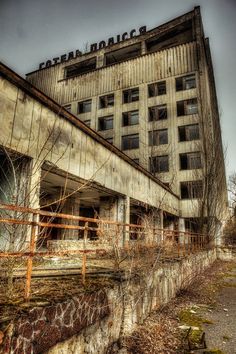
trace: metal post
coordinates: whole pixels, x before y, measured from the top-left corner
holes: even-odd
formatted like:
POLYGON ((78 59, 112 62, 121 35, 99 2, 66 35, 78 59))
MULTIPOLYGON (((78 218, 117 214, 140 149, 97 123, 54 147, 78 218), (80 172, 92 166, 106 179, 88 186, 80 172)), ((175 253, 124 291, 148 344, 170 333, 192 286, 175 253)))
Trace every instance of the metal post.
POLYGON ((86 250, 87 241, 88 233, 88 222, 86 222, 85 225, 84 231, 83 248, 82 266, 82 284, 85 285, 86 271, 86 263, 87 259, 86 250))
POLYGON ((37 214, 33 214, 33 219, 32 221, 30 241, 29 251, 30 253, 27 262, 26 280, 25 287, 25 299, 28 300, 29 300, 31 289, 31 288, 32 268, 36 242, 36 238, 37 222, 36 217, 37 219, 37 214))

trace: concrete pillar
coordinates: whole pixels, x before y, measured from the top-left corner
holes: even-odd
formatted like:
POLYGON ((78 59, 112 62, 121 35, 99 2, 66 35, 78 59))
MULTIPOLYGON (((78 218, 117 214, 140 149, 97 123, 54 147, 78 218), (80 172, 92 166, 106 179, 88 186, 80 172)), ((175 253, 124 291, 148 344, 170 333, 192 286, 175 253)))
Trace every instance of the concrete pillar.
POLYGON ((178 226, 179 236, 179 241, 182 245, 184 242, 186 243, 188 242, 187 238, 185 241, 185 234, 184 235, 185 229, 185 219, 183 218, 179 218, 178 226))
MULTIPOLYGON (((79 200, 74 196, 72 196, 65 199, 63 207, 61 211, 62 213, 77 216, 79 216, 80 206, 79 200)), ((58 232, 60 236, 61 239, 78 240, 79 232, 78 230, 59 229, 58 232)), ((79 222, 66 219, 61 219, 61 223, 73 225, 78 225, 79 222)))
MULTIPOLYGON (((117 221, 122 223, 129 224, 130 222, 130 197, 128 196, 124 196, 126 197, 118 197, 117 202, 117 221)), ((123 231, 123 240, 121 240, 121 244, 124 246, 129 240, 129 228, 130 227, 126 226, 123 231)))
POLYGON ((146 53, 147 51, 146 47, 146 43, 147 42, 143 41, 141 43, 141 55, 147 54, 146 53))

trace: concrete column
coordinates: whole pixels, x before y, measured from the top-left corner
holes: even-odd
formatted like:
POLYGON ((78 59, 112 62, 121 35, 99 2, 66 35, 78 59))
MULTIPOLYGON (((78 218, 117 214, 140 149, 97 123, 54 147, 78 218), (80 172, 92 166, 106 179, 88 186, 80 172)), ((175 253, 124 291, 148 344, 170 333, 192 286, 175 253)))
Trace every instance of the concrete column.
POLYGON ((147 50, 146 48, 146 44, 145 41, 142 41, 141 44, 141 53, 142 55, 146 54, 147 50))
MULTIPOLYGON (((124 196, 126 197, 118 197, 117 202, 117 221, 122 223, 129 224, 130 222, 130 197, 128 196, 124 196)), ((129 227, 125 227, 123 231, 123 240, 120 240, 123 242, 121 242, 123 246, 129 241, 129 227)))
POLYGON ((185 233, 184 235, 185 229, 185 219, 183 218, 179 218, 178 226, 179 234, 179 241, 182 245, 185 241, 187 244, 187 240, 185 240, 185 233))
MULTIPOLYGON (((71 214, 69 215, 79 216, 80 206, 79 200, 76 197, 72 196, 70 197, 69 197, 65 200, 64 205, 61 212, 65 214, 71 214)), ((78 240, 78 236, 79 232, 78 230, 71 230, 61 229, 61 239, 67 239, 74 240, 78 240)), ((66 219, 62 219, 61 222, 65 224, 76 225, 78 225, 78 221, 74 221, 66 219)))

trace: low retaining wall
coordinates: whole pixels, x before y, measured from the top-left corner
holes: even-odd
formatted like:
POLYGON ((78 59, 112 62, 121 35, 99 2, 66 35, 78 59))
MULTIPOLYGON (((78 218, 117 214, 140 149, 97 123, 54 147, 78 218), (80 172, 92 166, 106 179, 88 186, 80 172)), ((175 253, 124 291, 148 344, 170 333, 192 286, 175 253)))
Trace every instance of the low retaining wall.
POLYGON ((24 354, 37 354, 41 353, 54 354, 76 354, 80 353, 95 354, 104 354, 107 349, 124 336, 132 332, 137 324, 142 322, 152 310, 166 303, 175 296, 178 290, 184 286, 199 273, 209 266, 216 258, 216 249, 199 253, 178 261, 166 263, 157 269, 153 269, 129 280, 114 284, 113 288, 93 294, 79 296, 68 301, 64 304, 59 304, 41 309, 34 309, 30 311, 30 316, 17 320, 13 325, 12 334, 5 346, 5 353, 24 354), (64 312, 60 312, 64 305, 64 312))

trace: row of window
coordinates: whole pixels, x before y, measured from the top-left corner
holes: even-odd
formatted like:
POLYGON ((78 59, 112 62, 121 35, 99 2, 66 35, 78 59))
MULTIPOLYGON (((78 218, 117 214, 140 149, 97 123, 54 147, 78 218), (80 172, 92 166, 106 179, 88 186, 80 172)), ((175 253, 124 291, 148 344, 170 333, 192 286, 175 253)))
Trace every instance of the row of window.
MULTIPOLYGON (((179 154, 179 166, 180 170, 185 170, 198 169, 202 167, 201 154, 198 150, 197 152, 185 153, 179 154)), ((169 170, 169 156, 167 155, 161 155, 163 156, 158 156, 150 157, 149 160, 149 169, 151 173, 155 173, 168 172, 169 170)))
MULTIPOLYGON (((189 75, 178 78, 176 78, 176 91, 185 90, 191 89, 196 87, 196 83, 195 74, 189 75)), ((160 96, 166 94, 166 81, 162 81, 160 82, 156 82, 148 85, 148 97, 153 97, 160 96)), ((139 88, 131 88, 133 89, 124 90, 122 96, 123 96, 122 100, 124 104, 139 101, 139 88)), ((101 109, 115 106, 114 105, 114 93, 110 94, 99 97, 99 108, 101 109)), ((78 103, 78 113, 80 114, 84 113, 91 112, 92 99, 87 99, 89 100, 82 101, 78 103)), ((71 106, 69 104, 64 107, 70 111, 71 106)))
MULTIPOLYGON (((198 140, 200 137, 199 129, 199 125, 197 124, 191 124, 193 125, 179 126, 178 128, 178 132, 179 142, 198 140)), ((148 131, 148 138, 149 146, 156 146, 164 144, 168 144, 168 130, 166 129, 162 129, 158 130, 148 131)), ((134 134, 122 136, 122 150, 135 149, 139 148, 139 134, 137 133, 138 134, 134 134)))
MULTIPOLYGON (((193 114, 197 114, 198 112, 197 99, 193 98, 194 99, 190 99, 179 101, 176 104, 177 112, 177 116, 181 116, 193 114)), ((148 117, 149 121, 154 121, 163 120, 168 118, 167 113, 167 105, 165 104, 161 104, 163 105, 158 105, 149 107, 148 110, 148 117)), ((123 116, 136 116, 136 119, 135 119, 133 124, 138 124, 138 119, 139 113, 138 109, 133 111, 125 112, 124 111, 123 116)), ((81 103, 79 103, 79 113, 91 112, 91 108, 90 106, 90 110, 85 109, 85 111, 81 109, 80 108, 81 103)), ((68 109, 66 105, 65 107, 67 109, 68 109)), ((133 125, 131 124, 126 124, 129 125, 133 125)))
MULTIPOLYGON (((148 121, 151 122, 167 119, 167 109, 166 105, 162 105, 158 106, 148 107, 148 121)), ((197 113, 197 103, 193 103, 193 100, 188 100, 186 101, 177 102, 177 115, 184 115, 197 113), (187 101, 192 101, 188 103, 187 101)), ((122 126, 130 126, 139 124, 139 111, 137 110, 122 113, 122 126)), ((109 116, 99 117, 98 120, 98 130, 102 131, 106 130, 113 129, 113 115, 107 115, 109 116)))

